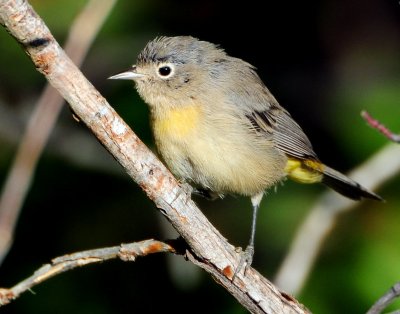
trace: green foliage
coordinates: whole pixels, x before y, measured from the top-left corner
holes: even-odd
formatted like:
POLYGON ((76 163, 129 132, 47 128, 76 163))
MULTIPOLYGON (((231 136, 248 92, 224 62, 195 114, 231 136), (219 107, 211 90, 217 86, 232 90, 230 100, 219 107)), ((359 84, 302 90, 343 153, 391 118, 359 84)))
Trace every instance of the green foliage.
POLYGON ((381 134, 366 125, 366 123, 360 116, 361 110, 366 110, 376 119, 391 129, 396 133, 400 131, 398 120, 400 113, 399 98, 400 100, 400 80, 394 79, 388 79, 384 82, 379 81, 367 84, 360 87, 352 88, 348 86, 340 88, 336 96, 332 101, 335 105, 330 108, 331 111, 329 116, 340 117, 340 120, 330 119, 326 119, 329 124, 331 129, 335 131, 335 136, 340 139, 341 146, 349 152, 349 155, 354 156, 360 160, 371 154, 379 148, 383 146, 387 141, 381 134))

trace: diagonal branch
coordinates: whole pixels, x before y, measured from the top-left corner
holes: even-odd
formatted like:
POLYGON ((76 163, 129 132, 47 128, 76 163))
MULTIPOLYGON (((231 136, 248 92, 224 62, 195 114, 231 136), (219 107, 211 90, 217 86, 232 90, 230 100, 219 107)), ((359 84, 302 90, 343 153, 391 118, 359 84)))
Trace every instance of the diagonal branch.
POLYGON ((244 277, 241 272, 232 283, 231 279, 240 258, 238 253, 210 223, 191 199, 187 189, 183 189, 166 168, 132 131, 94 87, 90 84, 61 48, 44 23, 29 4, 23 0, 0 0, 0 22, 21 45, 32 60, 35 66, 60 93, 69 104, 71 108, 122 166, 130 177, 140 185, 147 195, 167 218, 188 244, 198 265, 208 272, 244 306, 253 313, 305 313, 309 312, 301 304, 278 289, 251 267, 244 277))
MULTIPOLYGON (((378 314, 380 313, 393 302, 396 298, 400 297, 400 282, 398 282, 390 288, 374 305, 370 308, 366 314, 378 314)), ((395 312, 398 313, 398 311, 395 312)))
POLYGON ((57 275, 76 268, 85 266, 90 264, 103 262, 112 259, 120 259, 124 261, 135 261, 137 256, 145 256, 149 254, 167 252, 176 253, 171 241, 168 243, 151 239, 112 247, 89 250, 66 255, 53 259, 50 263, 44 265, 35 271, 33 275, 9 289, 4 288, 0 288, 0 306, 6 305, 17 298, 23 293, 31 289, 35 286, 57 275))
POLYGON ((394 133, 381 123, 377 120, 372 117, 367 111, 363 111, 362 110, 361 115, 371 127, 377 130, 381 133, 388 139, 396 143, 400 143, 400 134, 396 134, 394 133))

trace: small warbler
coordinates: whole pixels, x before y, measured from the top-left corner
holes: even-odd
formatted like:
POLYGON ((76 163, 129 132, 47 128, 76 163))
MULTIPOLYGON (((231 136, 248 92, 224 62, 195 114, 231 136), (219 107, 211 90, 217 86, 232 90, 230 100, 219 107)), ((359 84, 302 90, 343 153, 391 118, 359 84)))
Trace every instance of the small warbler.
POLYGON ((251 265, 254 252, 254 241, 257 212, 265 190, 287 177, 301 183, 311 183, 322 182, 346 197, 356 200, 364 198, 379 200, 382 198, 339 172, 323 164, 316 155, 309 140, 301 128, 277 101, 260 79, 252 65, 240 59, 229 56, 219 47, 211 43, 188 36, 159 37, 149 42, 138 56, 136 64, 129 71, 110 77, 110 79, 126 79, 135 81, 138 93, 150 107, 152 127, 157 148, 170 170, 180 179, 193 184, 214 195, 222 196, 227 193, 231 193, 250 196, 253 207, 253 215, 250 241, 242 256, 235 274, 246 262, 246 268, 251 265))

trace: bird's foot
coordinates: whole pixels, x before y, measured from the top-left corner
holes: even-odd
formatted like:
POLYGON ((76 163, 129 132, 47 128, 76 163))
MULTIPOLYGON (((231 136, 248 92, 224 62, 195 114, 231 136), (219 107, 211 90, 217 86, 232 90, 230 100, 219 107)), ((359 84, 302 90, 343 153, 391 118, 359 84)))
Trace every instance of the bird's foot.
POLYGON ((194 188, 192 192, 195 195, 200 196, 208 200, 214 201, 215 200, 222 196, 221 195, 215 192, 208 189, 200 188, 194 188))
POLYGON ((238 265, 232 278, 232 282, 241 271, 244 267, 244 276, 246 276, 246 274, 252 263, 254 254, 254 246, 252 245, 248 245, 245 250, 240 253, 241 255, 241 257, 238 265))
POLYGON ((176 201, 181 195, 184 195, 186 199, 185 200, 185 204, 187 204, 190 199, 191 201, 191 196, 193 192, 194 188, 191 185, 184 181, 179 181, 179 188, 172 202, 172 203, 176 201))

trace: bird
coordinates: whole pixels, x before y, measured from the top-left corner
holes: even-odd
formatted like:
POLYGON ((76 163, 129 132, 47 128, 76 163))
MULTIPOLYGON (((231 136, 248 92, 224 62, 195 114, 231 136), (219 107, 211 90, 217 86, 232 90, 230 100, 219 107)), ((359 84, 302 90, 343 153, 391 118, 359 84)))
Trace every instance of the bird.
POLYGON ((313 149, 312 144, 299 125, 285 108, 281 106, 257 74, 255 67, 239 58, 230 56, 218 45, 189 36, 161 36, 149 41, 142 51, 138 54, 136 62, 128 71, 109 77, 109 79, 133 80, 138 93, 150 109, 150 120, 157 149, 170 171, 180 180, 193 186, 195 191, 210 198, 221 197, 227 194, 235 194, 250 197, 253 209, 250 238, 248 245, 242 252, 234 277, 245 265, 245 275, 253 260, 257 213, 265 191, 287 178, 302 183, 322 183, 348 198, 355 200, 367 199, 382 200, 380 196, 369 190, 340 172, 322 163, 313 149))

